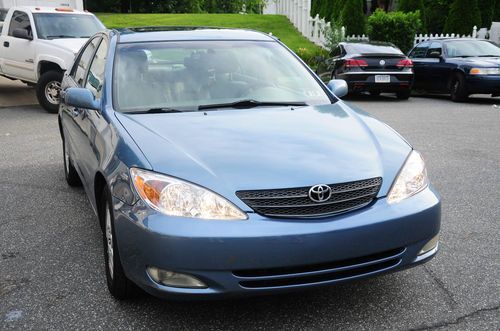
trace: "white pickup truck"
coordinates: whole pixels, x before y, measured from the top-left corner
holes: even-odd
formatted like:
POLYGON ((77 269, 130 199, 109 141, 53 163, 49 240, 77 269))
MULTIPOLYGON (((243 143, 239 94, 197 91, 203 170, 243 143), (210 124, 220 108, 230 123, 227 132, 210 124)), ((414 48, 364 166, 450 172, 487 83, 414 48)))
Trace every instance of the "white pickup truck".
POLYGON ((60 83, 65 71, 71 69, 75 56, 88 38, 106 27, 91 13, 76 10, 66 7, 53 8, 24 6, 10 8, 6 15, 0 38, 0 75, 13 79, 20 80, 30 85, 36 86, 36 93, 40 105, 50 112, 58 112, 60 83))

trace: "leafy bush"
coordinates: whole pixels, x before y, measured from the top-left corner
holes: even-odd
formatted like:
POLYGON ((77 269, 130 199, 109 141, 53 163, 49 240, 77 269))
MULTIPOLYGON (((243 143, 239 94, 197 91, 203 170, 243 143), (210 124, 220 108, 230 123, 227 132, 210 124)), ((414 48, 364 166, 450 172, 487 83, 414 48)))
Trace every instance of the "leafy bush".
POLYGON ((323 71, 323 67, 325 66, 325 62, 328 57, 328 51, 320 47, 315 48, 299 48, 296 53, 305 63, 307 63, 310 68, 317 72, 319 71, 323 71))
POLYGON ((456 33, 464 35, 467 35, 471 33, 474 26, 481 26, 481 13, 479 9, 477 0, 455 0, 452 4, 447 18, 444 30, 445 33, 456 33))
POLYGON ((368 19, 368 34, 371 41, 381 41, 390 42, 396 45, 405 53, 409 51, 413 46, 415 34, 421 29, 422 24, 419 12, 404 13, 402 12, 391 12, 387 13, 380 9, 377 9, 368 19))
POLYGON ((366 25, 365 16, 363 10, 363 0, 347 0, 342 10, 340 18, 340 24, 346 28, 346 35, 360 35, 365 34, 366 30, 366 25))

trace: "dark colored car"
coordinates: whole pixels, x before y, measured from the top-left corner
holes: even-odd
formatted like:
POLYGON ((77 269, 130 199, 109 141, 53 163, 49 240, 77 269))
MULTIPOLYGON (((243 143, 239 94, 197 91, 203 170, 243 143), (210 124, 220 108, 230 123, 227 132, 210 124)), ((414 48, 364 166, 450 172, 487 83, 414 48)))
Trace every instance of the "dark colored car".
POLYGON ((409 99, 413 80, 413 65, 411 60, 396 47, 390 43, 344 42, 338 45, 333 51, 332 78, 341 79, 345 80, 348 84, 350 93, 363 92, 369 92, 373 95, 377 95, 383 92, 395 93, 399 99, 409 99))
POLYGON ((424 159, 399 134, 367 113, 351 107, 337 98, 348 92, 344 81, 332 81, 326 86, 292 51, 268 34, 245 30, 197 28, 138 29, 107 31, 93 36, 80 52, 72 69, 64 75, 59 116, 66 178, 69 185, 83 185, 102 227, 108 289, 117 298, 128 298, 135 285, 158 297, 202 298, 242 296, 290 291, 354 280, 410 268, 430 260, 437 253, 441 213, 440 198, 428 180, 424 159))
POLYGON ((469 39, 440 39, 426 41, 417 45, 409 54, 414 64, 415 80, 413 88, 433 93, 446 93, 451 95, 451 99, 456 102, 465 101, 470 94, 490 94, 494 96, 500 96, 500 48, 495 44, 487 40, 469 39))

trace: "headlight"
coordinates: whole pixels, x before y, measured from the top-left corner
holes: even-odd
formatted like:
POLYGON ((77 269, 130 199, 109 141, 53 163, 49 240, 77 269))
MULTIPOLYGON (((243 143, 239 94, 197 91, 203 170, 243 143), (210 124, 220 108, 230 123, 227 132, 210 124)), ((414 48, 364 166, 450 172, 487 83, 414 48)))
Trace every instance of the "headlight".
POLYGON ((140 197, 152 208, 164 214, 171 216, 197 218, 211 220, 243 220, 247 219, 247 215, 232 203, 217 194, 206 189, 179 179, 156 173, 135 168, 131 168, 130 172, 133 184, 140 197))
POLYGON ((396 203, 414 195, 426 188, 429 183, 426 169, 424 161, 419 153, 415 151, 413 151, 408 158, 406 162, 392 187, 388 196, 388 203, 396 203))
POLYGON ((500 68, 473 68, 470 70, 470 74, 473 75, 500 75, 500 68))

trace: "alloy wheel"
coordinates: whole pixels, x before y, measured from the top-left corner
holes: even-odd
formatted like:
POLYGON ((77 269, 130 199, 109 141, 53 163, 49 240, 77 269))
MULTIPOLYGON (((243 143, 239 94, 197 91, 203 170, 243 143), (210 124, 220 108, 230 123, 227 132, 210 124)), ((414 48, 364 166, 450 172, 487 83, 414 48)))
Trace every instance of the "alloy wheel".
POLYGON ((110 276, 113 280, 114 272, 114 255, 113 234, 111 220, 111 216, 109 208, 109 206, 106 206, 105 217, 105 231, 106 239, 107 251, 108 267, 110 276))
POLYGON ((48 101, 52 104, 59 104, 60 100, 60 97, 61 83, 57 81, 51 81, 46 85, 45 90, 45 96, 47 100, 48 101))

